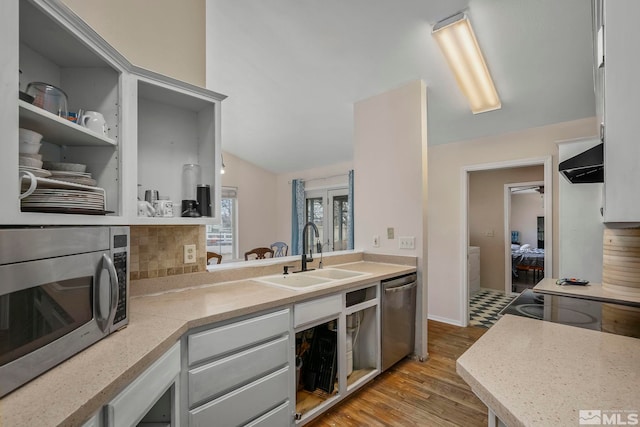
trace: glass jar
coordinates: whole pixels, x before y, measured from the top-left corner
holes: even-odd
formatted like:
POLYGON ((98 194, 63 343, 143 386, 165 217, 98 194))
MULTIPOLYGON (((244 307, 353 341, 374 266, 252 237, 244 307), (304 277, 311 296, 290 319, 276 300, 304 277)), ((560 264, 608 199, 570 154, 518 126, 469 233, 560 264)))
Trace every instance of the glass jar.
POLYGON ((186 217, 199 217, 197 198, 197 187, 201 182, 201 167, 197 164, 184 164, 182 170, 182 212, 181 216, 186 217))

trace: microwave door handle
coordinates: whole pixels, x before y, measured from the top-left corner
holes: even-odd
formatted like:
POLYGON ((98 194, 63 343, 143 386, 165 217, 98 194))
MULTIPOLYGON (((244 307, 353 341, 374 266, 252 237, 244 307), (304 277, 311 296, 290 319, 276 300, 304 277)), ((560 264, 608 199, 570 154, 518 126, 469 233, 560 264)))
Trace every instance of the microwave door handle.
POLYGON ((109 312, 105 325, 101 328, 105 333, 112 325, 115 317, 119 295, 117 272, 112 260, 107 254, 103 254, 102 258, 103 260, 103 269, 107 270, 109 277, 109 287, 110 293, 109 312))

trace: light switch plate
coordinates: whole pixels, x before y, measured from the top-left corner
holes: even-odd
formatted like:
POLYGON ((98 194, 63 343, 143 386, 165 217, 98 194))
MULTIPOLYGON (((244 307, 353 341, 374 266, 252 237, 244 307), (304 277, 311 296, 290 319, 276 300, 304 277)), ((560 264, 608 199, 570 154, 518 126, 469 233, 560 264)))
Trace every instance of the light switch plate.
POLYGON ((387 239, 394 239, 394 228, 392 227, 388 227, 387 230, 387 239))
POLYGON ((184 264, 188 264, 197 262, 196 261, 196 245, 194 244, 187 244, 189 245, 184 245, 184 264))
POLYGON ((399 237, 399 248, 402 249, 415 249, 415 237, 413 236, 405 236, 403 237, 399 237))

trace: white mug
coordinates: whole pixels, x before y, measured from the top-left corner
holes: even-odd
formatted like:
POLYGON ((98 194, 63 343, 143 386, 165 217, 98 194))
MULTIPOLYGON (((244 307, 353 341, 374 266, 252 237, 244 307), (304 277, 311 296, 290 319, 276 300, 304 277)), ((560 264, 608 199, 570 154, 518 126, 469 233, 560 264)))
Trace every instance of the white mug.
POLYGON ((106 122, 104 117, 101 113, 94 111, 86 111, 80 118, 78 123, 82 126, 99 134, 104 136, 108 136, 108 131, 106 122))
POLYGON ((165 199, 162 199, 154 201, 153 206, 156 211, 155 216, 160 217, 173 217, 173 201, 165 199))
POLYGON ((21 171, 20 173, 21 177, 28 177, 30 181, 29 188, 23 193, 19 194, 19 199, 23 199, 27 197, 33 193, 36 190, 37 186, 37 179, 33 173, 26 171, 21 171))
POLYGON ((138 208, 138 216, 147 217, 151 217, 155 216, 155 210, 149 202, 143 201, 139 201, 137 202, 138 208))

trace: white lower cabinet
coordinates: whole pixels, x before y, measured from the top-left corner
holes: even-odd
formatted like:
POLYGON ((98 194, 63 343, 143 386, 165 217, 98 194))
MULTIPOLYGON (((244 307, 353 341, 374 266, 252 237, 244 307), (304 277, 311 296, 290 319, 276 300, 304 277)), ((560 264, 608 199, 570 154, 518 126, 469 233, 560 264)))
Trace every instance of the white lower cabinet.
MULTIPOLYGON (((289 370, 287 366, 224 395, 208 403, 189 411, 189 425, 195 427, 207 427, 215 425, 226 426, 238 426, 250 423, 273 409, 284 405, 288 407, 289 370)), ((276 418, 264 418, 260 425, 277 427, 289 425, 291 418, 290 411, 287 411, 287 416, 284 424, 274 422, 276 418)))
POLYGON ((188 426, 265 426, 281 427, 293 424, 292 396, 293 372, 292 330, 291 310, 287 309, 255 316, 221 325, 217 324, 210 328, 193 331, 186 336, 187 359, 184 366, 183 383, 187 391, 184 395, 186 408, 184 418, 188 426))
POLYGON ((82 427, 167 426, 185 426, 201 427, 222 426, 279 427, 304 425, 358 389, 380 373, 380 331, 379 282, 355 289, 297 303, 292 307, 231 320, 191 330, 177 343, 130 384, 115 398, 85 423, 82 427))
POLYGON ((296 370, 295 393, 295 413, 296 425, 306 424, 349 395, 380 373, 380 334, 379 283, 373 283, 361 288, 299 303, 294 305, 295 348, 296 370))
POLYGON ((177 343, 123 390, 120 394, 104 407, 105 418, 105 426, 109 427, 140 426, 150 425, 180 427, 180 374, 181 368, 180 343, 177 343))
POLYGON ((83 424, 82 423, 82 427, 102 427, 103 425, 102 421, 103 419, 102 410, 99 411, 87 421, 83 424))

